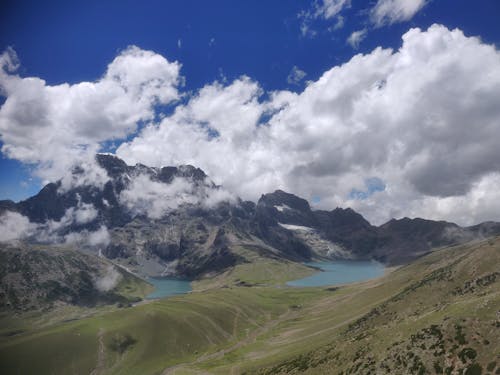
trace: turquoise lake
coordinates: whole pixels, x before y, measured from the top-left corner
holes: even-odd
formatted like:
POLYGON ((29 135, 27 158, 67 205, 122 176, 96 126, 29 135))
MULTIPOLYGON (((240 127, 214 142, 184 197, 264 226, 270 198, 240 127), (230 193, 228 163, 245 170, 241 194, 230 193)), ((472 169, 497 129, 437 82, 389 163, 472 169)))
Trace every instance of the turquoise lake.
POLYGON ((191 286, 190 281, 184 280, 164 278, 148 278, 147 281, 152 284, 155 288, 155 290, 145 298, 150 299, 155 299, 167 297, 187 293, 191 291, 191 286))
POLYGON ((334 261, 332 262, 314 262, 304 263, 307 265, 319 268, 322 270, 308 277, 288 282, 287 285, 297 287, 307 287, 324 286, 357 282, 372 279, 384 275, 384 266, 380 263, 373 261, 334 261))

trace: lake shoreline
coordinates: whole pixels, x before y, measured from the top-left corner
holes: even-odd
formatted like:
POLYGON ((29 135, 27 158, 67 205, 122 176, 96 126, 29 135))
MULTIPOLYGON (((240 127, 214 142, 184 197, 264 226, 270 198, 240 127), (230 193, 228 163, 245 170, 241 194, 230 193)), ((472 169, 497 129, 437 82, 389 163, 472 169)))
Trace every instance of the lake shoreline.
POLYGON ((382 263, 372 260, 365 261, 353 260, 336 260, 338 261, 320 262, 313 262, 303 263, 307 266, 319 270, 314 274, 304 278, 290 281, 286 283, 287 286, 294 287, 315 287, 350 284, 369 280, 384 276, 387 272, 386 268, 382 263))

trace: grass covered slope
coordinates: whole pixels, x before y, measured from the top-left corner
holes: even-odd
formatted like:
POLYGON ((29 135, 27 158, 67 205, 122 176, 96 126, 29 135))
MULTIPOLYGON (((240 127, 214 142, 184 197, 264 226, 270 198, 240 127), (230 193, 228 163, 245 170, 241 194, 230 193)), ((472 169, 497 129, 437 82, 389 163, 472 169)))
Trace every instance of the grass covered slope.
POLYGON ((253 286, 282 286, 288 281, 305 277, 313 274, 318 271, 299 263, 295 262, 269 254, 261 255, 255 248, 248 245, 235 245, 231 250, 243 261, 223 272, 212 276, 201 278, 192 282, 193 289, 201 291, 208 289, 225 287, 242 286, 250 287, 253 286))
POLYGON ((439 250, 377 280, 335 288, 295 288, 268 286, 238 287, 238 280, 260 284, 276 266, 271 263, 264 267, 238 269, 223 278, 222 287, 164 300, 144 304, 75 321, 54 324, 44 328, 32 328, 15 335, 3 334, 0 338, 0 361, 3 373, 146 374, 349 374, 423 374, 427 373, 462 374, 497 373, 500 365, 500 323, 497 313, 500 309, 500 239, 495 239, 477 244, 439 250))
POLYGON ((4 373, 26 373, 49 374, 53 373, 96 374, 154 374, 181 361, 194 361, 198 357, 229 348, 272 324, 293 306, 302 305, 317 297, 317 291, 296 291, 248 288, 214 290, 143 304, 132 308, 124 309, 94 317, 60 324, 10 337, 5 336, 0 339, 0 360, 4 373), (31 360, 26 361, 26 352, 31 360))
MULTIPOLYGON (((416 374, 500 374, 500 240, 496 239, 477 244, 438 251, 394 272, 379 285, 371 288, 370 293, 377 294, 387 290, 394 290, 394 286, 399 285, 396 293, 392 293, 382 302, 375 305, 366 313, 332 332, 332 342, 311 351, 306 351, 289 359, 257 371, 261 374, 373 374, 377 373, 416 374)), ((334 314, 343 308, 339 306, 330 311, 334 314)), ((361 292, 355 299, 365 298, 361 292)))

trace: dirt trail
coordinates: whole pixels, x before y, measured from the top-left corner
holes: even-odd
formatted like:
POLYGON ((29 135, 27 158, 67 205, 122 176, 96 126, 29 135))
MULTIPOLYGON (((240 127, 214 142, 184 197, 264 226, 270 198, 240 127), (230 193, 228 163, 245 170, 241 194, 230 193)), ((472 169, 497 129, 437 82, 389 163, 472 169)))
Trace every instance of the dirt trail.
POLYGON ((105 355, 104 334, 104 329, 100 328, 98 332, 97 339, 98 337, 98 344, 97 361, 95 369, 89 374, 91 375, 98 375, 102 373, 103 373, 105 366, 105 355))
POLYGON ((186 366, 193 365, 210 360, 222 358, 226 354, 238 349, 243 346, 249 344, 254 343, 258 337, 264 334, 286 320, 294 317, 298 313, 289 309, 277 318, 269 321, 260 327, 250 333, 244 338, 227 348, 211 353, 207 353, 202 355, 192 362, 179 364, 168 368, 163 371, 162 375, 175 375, 176 371, 186 366))
MULTIPOLYGON (((221 358, 225 355, 246 345, 256 342, 258 337, 268 332, 286 320, 293 319, 304 314, 304 311, 287 309, 287 311, 275 319, 267 321, 265 324, 259 327, 231 346, 216 352, 203 354, 191 362, 183 363, 167 368, 163 371, 162 375, 175 375, 177 370, 184 370, 188 369, 197 375, 200 371, 189 366, 198 364, 207 361, 221 358)), ((301 338, 308 338, 323 334, 327 331, 333 331, 352 322, 366 314, 367 311, 363 311, 340 322, 320 331, 303 336, 301 338)), ((344 303, 352 299, 360 293, 366 292, 366 287, 353 293, 334 299, 334 301, 344 303)), ((331 298, 325 298, 324 302, 320 301, 316 308, 325 304, 329 305, 333 302, 331 298)), ((378 280, 371 280, 363 283, 369 288, 377 284, 378 280)), ((375 306, 386 300, 385 296, 379 300, 373 302, 368 306, 375 306)), ((236 374, 239 369, 238 365, 231 366, 231 374, 236 374)), ((235 319, 233 330, 234 335, 237 322, 235 319)), ((204 374, 211 374, 206 372, 202 372, 204 374)), ((238 313, 236 318, 238 320, 238 313)))

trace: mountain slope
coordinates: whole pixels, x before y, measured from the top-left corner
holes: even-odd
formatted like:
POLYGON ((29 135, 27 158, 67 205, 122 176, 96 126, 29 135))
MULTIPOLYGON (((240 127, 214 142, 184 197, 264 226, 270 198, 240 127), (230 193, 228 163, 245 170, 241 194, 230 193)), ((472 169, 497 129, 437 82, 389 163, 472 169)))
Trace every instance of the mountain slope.
POLYGON ((498 316, 500 305, 500 269, 500 241, 498 238, 473 245, 441 250, 422 258, 414 263, 395 272, 378 288, 385 287, 404 276, 412 276, 398 291, 374 306, 369 311, 337 330, 334 341, 313 351, 304 352, 299 356, 268 368, 259 370, 259 374, 351 374, 396 373, 415 374, 442 373, 451 374, 457 373, 470 374, 493 373, 500 371, 499 357, 500 351, 500 322, 498 316))
POLYGON ((124 304, 140 300, 148 290, 152 289, 147 283, 122 269, 116 267, 109 262, 94 256, 63 247, 45 246, 37 246, 24 244, 10 245, 0 244, 0 312, 7 312, 13 310, 21 312, 44 310, 64 305, 91 306, 118 303, 124 304))
POLYGON ((498 354, 500 349, 498 311, 500 307, 498 264, 500 260, 500 238, 476 244, 444 249, 428 255, 377 280, 338 288, 231 287, 190 294, 38 330, 29 330, 16 336, 0 337, 0 358, 6 373, 51 373, 56 370, 63 373, 134 374, 176 373, 189 374, 205 373, 210 374, 372 374, 481 373, 495 373, 499 368, 498 354), (27 349, 33 353, 30 361, 23 360, 27 349), (63 350, 64 356, 56 355, 63 350))

